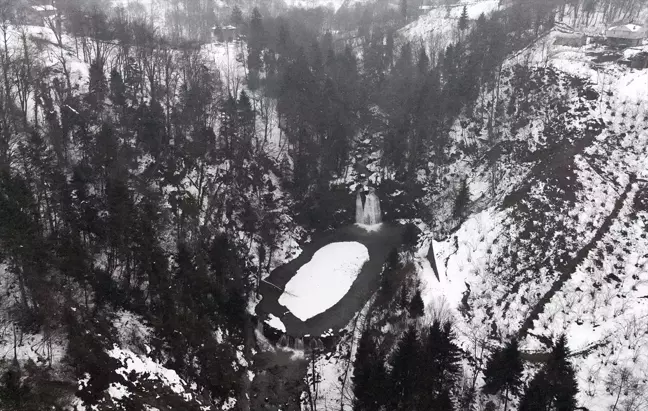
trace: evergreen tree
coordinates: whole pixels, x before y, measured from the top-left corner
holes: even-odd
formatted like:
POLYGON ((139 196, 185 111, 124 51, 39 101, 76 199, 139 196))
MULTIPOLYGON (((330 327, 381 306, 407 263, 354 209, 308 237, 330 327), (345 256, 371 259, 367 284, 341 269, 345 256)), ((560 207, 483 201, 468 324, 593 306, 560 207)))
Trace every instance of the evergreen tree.
POLYGON ((408 4, 407 0, 400 0, 400 9, 401 15, 404 21, 407 22, 408 16, 408 4))
POLYGON ((498 393, 504 392, 505 404, 504 410, 506 411, 508 406, 509 394, 518 395, 522 380, 523 365, 521 359, 517 341, 514 337, 504 348, 493 353, 487 362, 484 374, 485 384, 483 388, 483 392, 490 395, 498 393))
POLYGON ((254 7, 250 23, 248 42, 248 54, 247 59, 248 63, 249 77, 248 81, 250 88, 254 90, 258 87, 258 82, 259 74, 262 70, 262 57, 263 51, 266 45, 266 38, 261 15, 258 8, 254 7))
POLYGON ((409 250, 413 250, 418 242, 419 231, 420 231, 416 225, 412 223, 408 223, 405 227, 402 237, 402 241, 404 249, 409 250))
POLYGON ((98 106, 102 104, 107 90, 106 78, 101 65, 96 62, 92 62, 89 67, 89 87, 88 102, 94 110, 98 110, 98 106))
POLYGON ((378 349, 374 341, 370 330, 365 330, 360 339, 354 362, 354 369, 352 379, 354 396, 353 407, 354 411, 379 411, 385 404, 387 385, 387 374, 385 369, 384 360, 378 353, 378 349))
POLYGON ((115 105, 122 106, 126 106, 126 91, 122 76, 116 69, 112 69, 110 76, 110 98, 115 105))
POLYGON ((390 70, 394 61, 394 47, 395 49, 394 40, 394 34, 393 30, 388 30, 385 45, 385 67, 390 70))
POLYGON ((243 90, 240 95, 237 105, 237 124, 239 128, 238 143, 238 151, 240 158, 249 158, 252 152, 255 135, 255 119, 256 117, 249 98, 246 92, 243 90))
POLYGON ((463 32, 468 28, 468 19, 467 6, 464 5, 463 8, 461 16, 460 15, 458 26, 460 31, 463 32))
POLYGON ((411 410, 415 402, 416 384, 421 370, 419 360, 420 343, 417 330, 415 326, 411 325, 401 338, 390 360, 391 370, 389 377, 391 388, 390 409, 400 411, 411 410))
POLYGON ((519 406, 519 411, 548 411, 551 404, 550 399, 551 394, 550 392, 551 388, 546 378, 547 378, 545 371, 541 369, 534 377, 525 391, 519 406))
POLYGON ((578 393, 578 386, 576 378, 576 373, 572 364, 568 359, 569 353, 566 337, 563 333, 558 339, 553 349, 549 360, 547 364, 547 377, 552 386, 553 392, 553 402, 557 411, 572 411, 577 408, 576 397, 578 393))
POLYGON ((430 61, 428 55, 427 55, 425 47, 421 47, 421 49, 419 54, 418 65, 417 63, 419 75, 424 75, 428 72, 429 68, 429 65, 430 61))
POLYGON ((461 183, 461 185, 455 201, 453 209, 453 217, 456 219, 460 219, 464 217, 465 211, 470 201, 470 191, 467 183, 467 179, 464 178, 461 183))
POLYGON ((235 5, 232 11, 230 18, 230 23, 235 26, 239 28, 243 25, 243 15, 241 9, 237 6, 239 5, 235 5))
POLYGON ((417 289, 409 304, 409 313, 412 318, 417 318, 423 316, 424 312, 424 302, 423 302, 420 289, 417 289))
POLYGON ((556 342, 547 362, 541 371, 536 374, 528 386, 520 403, 519 411, 543 411, 547 410, 564 411, 573 411, 577 409, 576 396, 578 393, 578 386, 576 378, 576 373, 572 365, 568 359, 569 353, 566 343, 566 337, 562 334, 556 342))
POLYGON ((454 390, 460 369, 460 350, 454 341, 454 336, 451 329, 451 324, 448 322, 443 325, 436 319, 429 330, 424 341, 420 363, 421 368, 425 370, 421 375, 418 382, 418 404, 420 409, 441 410, 441 404, 448 404, 449 393, 454 390))

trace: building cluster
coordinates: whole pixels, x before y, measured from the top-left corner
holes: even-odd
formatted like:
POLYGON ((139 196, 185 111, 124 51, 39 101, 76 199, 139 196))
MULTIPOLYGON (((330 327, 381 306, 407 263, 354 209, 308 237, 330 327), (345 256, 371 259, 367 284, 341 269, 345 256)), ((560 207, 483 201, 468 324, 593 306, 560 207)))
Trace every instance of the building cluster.
POLYGON ((59 15, 54 1, 48 1, 31 1, 22 9, 26 24, 32 25, 44 26, 48 20, 55 19, 59 15))
POLYGON ((557 28, 559 32, 555 38, 554 45, 558 46, 577 47, 582 47, 588 44, 595 44, 609 48, 610 50, 604 53, 607 56, 616 56, 611 61, 616 60, 619 64, 623 64, 636 69, 641 69, 648 68, 648 47, 642 47, 648 31, 645 26, 633 23, 624 23, 622 24, 615 24, 608 28, 603 33, 596 35, 590 35, 576 31, 571 27, 560 25, 557 28), (619 57, 622 49, 626 49, 623 53, 624 57, 620 58, 619 57))
POLYGON ((560 45, 574 47, 580 47, 590 43, 597 43, 607 45, 611 47, 620 48, 634 47, 641 46, 647 34, 646 28, 642 25, 631 23, 623 24, 614 25, 605 30, 603 34, 594 36, 583 33, 576 32, 572 29, 562 29, 560 33, 556 38, 555 44, 560 45))

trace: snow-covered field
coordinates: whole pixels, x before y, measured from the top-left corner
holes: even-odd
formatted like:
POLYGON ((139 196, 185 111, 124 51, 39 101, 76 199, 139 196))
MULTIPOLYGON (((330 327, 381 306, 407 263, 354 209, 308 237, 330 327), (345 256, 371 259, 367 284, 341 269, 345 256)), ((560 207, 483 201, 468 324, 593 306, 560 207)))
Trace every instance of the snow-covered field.
POLYGON ((339 242, 326 245, 316 252, 310 261, 300 268, 295 275, 286 285, 284 292, 279 299, 279 303, 288 308, 295 316, 303 321, 325 311, 337 303, 348 292, 363 266, 369 259, 368 249, 358 242, 339 242))

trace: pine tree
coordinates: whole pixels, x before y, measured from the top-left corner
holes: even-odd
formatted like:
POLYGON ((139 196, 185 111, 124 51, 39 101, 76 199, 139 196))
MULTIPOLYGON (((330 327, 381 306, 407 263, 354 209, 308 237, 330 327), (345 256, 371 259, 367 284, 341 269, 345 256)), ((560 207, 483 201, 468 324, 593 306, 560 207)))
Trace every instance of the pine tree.
POLYGON ((485 384, 483 388, 484 393, 491 395, 504 391, 505 404, 504 409, 506 411, 508 406, 509 394, 518 395, 522 380, 523 365, 521 359, 517 340, 514 337, 504 348, 493 353, 487 362, 486 368, 484 374, 485 384))
POLYGON ((455 407, 451 397, 449 389, 443 389, 443 390, 435 401, 433 405, 430 409, 432 411, 454 411, 455 407))
POLYGON ((576 397, 578 393, 578 386, 576 378, 576 373, 572 365, 568 359, 569 353, 566 343, 566 337, 562 334, 556 342, 547 362, 541 371, 536 374, 530 383, 520 403, 519 411, 544 411, 550 409, 558 411, 573 411, 577 408, 576 397))
POLYGON ((400 10, 402 17, 405 22, 407 22, 408 14, 408 5, 407 0, 400 0, 400 10))
POLYGON ((394 34, 393 30, 389 30, 386 37, 385 52, 385 67, 390 70, 394 61, 394 47, 395 49, 394 40, 394 34))
POLYGON ((576 373, 572 364, 568 359, 569 353, 566 337, 563 333, 558 339, 553 349, 549 360, 547 364, 547 377, 552 385, 553 391, 553 402, 557 411, 572 411, 577 408, 576 397, 578 393, 578 386, 576 378, 576 373))
POLYGON ((110 76, 110 98, 115 105, 121 106, 125 106, 126 102, 126 89, 121 75, 116 69, 112 69, 110 76))
POLYGON ((232 10, 231 16, 230 17, 230 23, 240 28, 242 26, 243 20, 243 15, 241 10, 236 4, 232 10))
POLYGON ((464 5, 461 16, 460 17, 458 25, 460 31, 463 32, 468 28, 468 19, 467 6, 464 5))
POLYGON ((470 201, 470 191, 466 179, 464 178, 461 183, 461 185, 455 201, 453 209, 453 217, 456 219, 460 219, 464 216, 466 208, 470 201))
POLYGON ((237 105, 237 124, 239 128, 239 132, 238 153, 241 158, 247 158, 251 155, 253 147, 253 141, 255 137, 255 114, 252 108, 250 100, 246 92, 243 90, 240 95, 237 105))
POLYGON ((419 231, 420 231, 416 225, 412 223, 408 223, 403 230, 402 241, 404 249, 409 251, 413 250, 418 242, 419 231))
POLYGON ((235 148, 238 142, 237 102, 231 94, 222 103, 220 110, 220 117, 221 123, 219 131, 219 138, 222 143, 227 158, 234 158, 235 148))
POLYGON ((521 411, 545 411, 549 409, 550 401, 550 387, 546 378, 546 374, 544 370, 540 370, 534 377, 529 384, 520 402, 518 410, 521 411))
POLYGON ((418 381, 418 409, 424 409, 441 410, 440 404, 448 404, 448 400, 444 396, 455 388, 456 383, 460 369, 460 350, 454 341, 454 337, 449 321, 442 326, 439 321, 435 320, 429 330, 424 341, 420 360, 421 368, 425 370, 421 375, 418 381))
POLYGON ((411 300, 409 306, 409 313, 412 318, 417 318, 423 316, 424 312, 424 302, 423 302, 420 289, 417 290, 411 300))
POLYGON ((421 75, 425 75, 428 71, 429 69, 429 65, 430 61, 428 55, 427 55, 425 47, 421 47, 421 48, 417 65, 419 74, 421 75))
POLYGON ((391 371, 389 378, 391 386, 391 395, 390 402, 392 410, 407 410, 411 409, 414 402, 415 389, 420 372, 419 354, 420 348, 420 344, 417 331, 415 326, 411 325, 402 337, 398 343, 395 351, 390 359, 391 371))
POLYGON ((353 407, 354 411, 378 411, 385 404, 387 385, 387 374, 385 369, 384 360, 379 354, 370 330, 365 330, 360 339, 354 362, 354 369, 352 379, 354 386, 353 392, 355 397, 353 403, 353 407))
POLYGON ((249 77, 248 81, 250 88, 254 90, 258 87, 258 82, 259 74, 262 70, 262 56, 265 45, 265 33, 262 20, 262 17, 257 7, 253 9, 250 25, 248 40, 248 55, 247 60, 249 73, 249 77))

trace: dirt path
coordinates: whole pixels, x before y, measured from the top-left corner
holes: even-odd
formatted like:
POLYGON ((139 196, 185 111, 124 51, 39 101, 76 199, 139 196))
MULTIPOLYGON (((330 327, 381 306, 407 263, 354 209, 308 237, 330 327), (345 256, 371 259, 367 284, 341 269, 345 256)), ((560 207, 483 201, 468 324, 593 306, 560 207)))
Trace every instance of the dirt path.
POLYGON ((261 282, 260 291, 262 298, 256 309, 257 313, 261 316, 272 314, 281 319, 286 328, 287 334, 294 337, 301 337, 305 335, 318 336, 330 329, 337 331, 346 326, 356 313, 361 310, 365 303, 379 289, 382 266, 391 250, 400 245, 402 236, 403 227, 395 224, 384 223, 379 231, 369 232, 357 226, 350 226, 342 228, 328 236, 305 246, 303 251, 298 258, 274 270, 266 280, 271 284, 261 282), (291 313, 282 305, 278 301, 283 289, 290 279, 296 274, 297 270, 309 261, 317 250, 330 243, 352 241, 361 243, 367 247, 369 255, 369 260, 364 266, 347 294, 331 308, 305 321, 300 320, 291 313))

